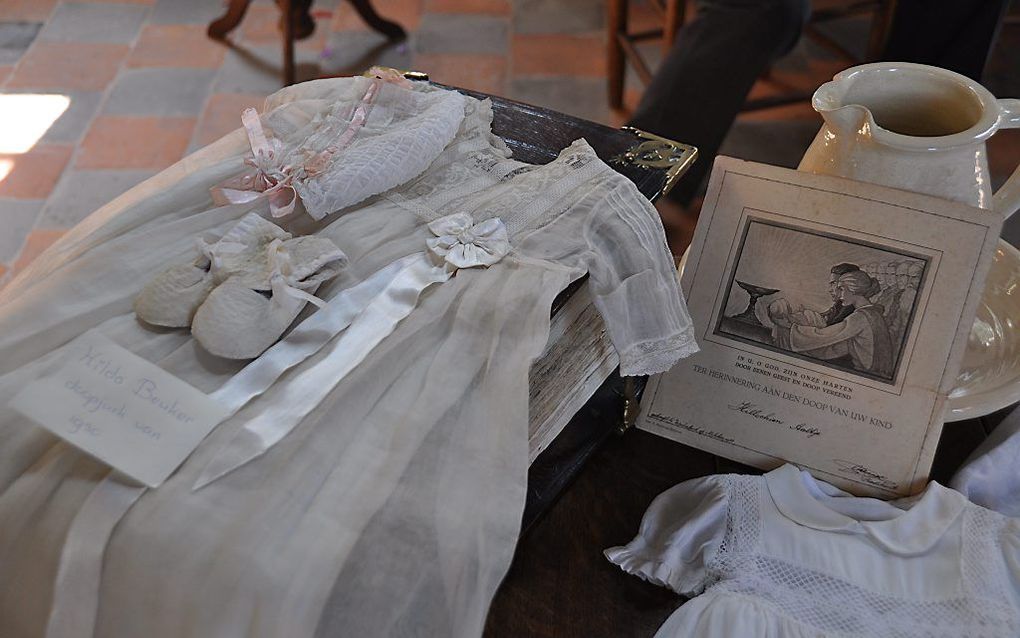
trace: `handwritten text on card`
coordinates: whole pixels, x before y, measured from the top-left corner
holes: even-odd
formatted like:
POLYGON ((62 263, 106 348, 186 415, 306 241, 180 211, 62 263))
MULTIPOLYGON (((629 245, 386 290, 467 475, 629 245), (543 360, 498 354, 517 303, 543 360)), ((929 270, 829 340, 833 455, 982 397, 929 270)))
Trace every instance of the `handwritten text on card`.
POLYGON ((28 384, 12 401, 13 407, 55 434, 131 477, 151 487, 157 487, 176 469, 220 420, 225 417, 227 411, 204 394, 155 365, 97 334, 86 334, 69 347, 65 365, 55 374, 28 384))

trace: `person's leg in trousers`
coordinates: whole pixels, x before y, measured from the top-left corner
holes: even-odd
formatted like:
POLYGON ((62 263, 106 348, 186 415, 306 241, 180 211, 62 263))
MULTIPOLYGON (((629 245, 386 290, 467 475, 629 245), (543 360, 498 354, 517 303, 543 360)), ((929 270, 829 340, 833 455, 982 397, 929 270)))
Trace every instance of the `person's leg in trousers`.
POLYGON ((965 75, 979 82, 993 43, 1009 4, 1009 0, 899 0, 883 59, 891 61, 913 62, 943 67, 965 75))
POLYGON ((810 11, 810 0, 704 0, 699 3, 697 16, 677 33, 675 44, 646 90, 629 125, 699 148, 699 158, 670 194, 672 200, 686 205, 697 191, 705 175, 709 172, 722 141, 737 115, 756 79, 774 60, 791 49, 797 41, 810 11))

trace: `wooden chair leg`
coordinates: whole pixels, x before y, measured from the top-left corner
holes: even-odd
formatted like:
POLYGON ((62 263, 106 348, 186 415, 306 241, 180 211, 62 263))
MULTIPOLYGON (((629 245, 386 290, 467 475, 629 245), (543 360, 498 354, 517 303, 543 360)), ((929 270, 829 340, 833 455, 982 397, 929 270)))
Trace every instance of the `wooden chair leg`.
POLYGON ((250 4, 251 0, 230 0, 227 10, 222 16, 210 23, 207 29, 207 34, 210 38, 221 40, 225 38, 229 32, 236 28, 244 16, 250 4))
MULTIPOLYGON (((292 27, 295 40, 303 40, 313 35, 316 25, 314 18, 311 15, 311 7, 313 0, 291 0, 291 13, 293 17, 293 23, 292 27)), ((285 29, 285 17, 286 13, 284 5, 284 0, 274 0, 280 11, 279 27, 281 32, 285 29)))
POLYGON ((662 43, 662 52, 664 56, 668 54, 674 44, 677 31, 684 22, 686 5, 686 0, 666 0, 665 15, 662 43))
POLYGON ((285 87, 295 83, 296 79, 294 52, 295 28, 295 13, 292 4, 292 0, 280 0, 279 5, 282 11, 283 23, 283 83, 285 87))
POLYGON ((895 13, 897 4, 896 0, 884 0, 879 8, 875 10, 872 21, 866 53, 866 62, 872 62, 881 59, 888 39, 895 13))
POLYGON ((384 35, 391 40, 403 40, 407 38, 407 34, 403 27, 392 21, 384 19, 376 12, 371 3, 371 0, 349 0, 359 15, 370 28, 384 35))
POLYGON ((625 63, 624 52, 619 39, 626 35, 628 18, 628 0, 609 0, 607 4, 607 56, 608 86, 607 86, 609 106, 614 109, 621 108, 623 104, 623 98, 625 71, 625 63))

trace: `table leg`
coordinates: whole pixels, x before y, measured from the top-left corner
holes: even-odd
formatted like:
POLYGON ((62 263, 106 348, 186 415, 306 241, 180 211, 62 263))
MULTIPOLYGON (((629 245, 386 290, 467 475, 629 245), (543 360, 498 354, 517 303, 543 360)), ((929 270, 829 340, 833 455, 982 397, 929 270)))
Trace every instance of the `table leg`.
POLYGON ((376 12, 371 3, 371 0, 349 0, 359 15, 370 28, 384 35, 391 40, 403 40, 407 38, 407 33, 400 25, 392 21, 384 19, 376 12))
POLYGON ((229 32, 236 28, 244 16, 250 4, 251 0, 230 0, 226 13, 217 19, 210 23, 207 29, 207 33, 210 38, 221 40, 225 38, 229 32))
POLYGON ((278 0, 282 13, 283 25, 283 83, 285 87, 295 83, 296 79, 295 72, 294 47, 295 21, 294 8, 291 0, 278 0))
MULTIPOLYGON (((290 3, 293 20, 293 34, 295 40, 303 40, 309 37, 314 33, 316 25, 315 21, 311 14, 311 7, 313 0, 291 0, 290 3)), ((276 3, 281 12, 280 25, 281 33, 284 29, 284 16, 287 14, 284 6, 284 0, 276 0, 276 3)))

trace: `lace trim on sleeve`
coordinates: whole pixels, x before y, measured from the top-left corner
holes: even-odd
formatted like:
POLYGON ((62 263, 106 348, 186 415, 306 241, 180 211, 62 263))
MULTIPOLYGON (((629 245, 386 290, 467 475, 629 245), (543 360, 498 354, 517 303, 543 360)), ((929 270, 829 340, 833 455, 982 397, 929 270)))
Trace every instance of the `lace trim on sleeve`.
POLYGON ((633 345, 620 354, 621 376, 633 376, 650 375, 666 372, 681 359, 689 356, 699 351, 692 327, 665 339, 641 342, 633 345))

